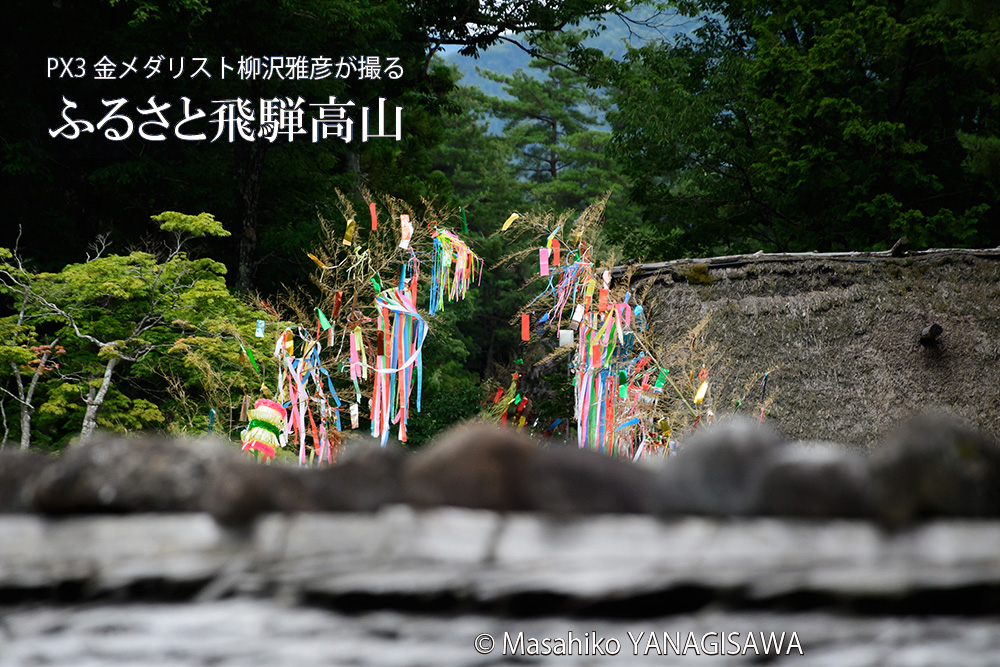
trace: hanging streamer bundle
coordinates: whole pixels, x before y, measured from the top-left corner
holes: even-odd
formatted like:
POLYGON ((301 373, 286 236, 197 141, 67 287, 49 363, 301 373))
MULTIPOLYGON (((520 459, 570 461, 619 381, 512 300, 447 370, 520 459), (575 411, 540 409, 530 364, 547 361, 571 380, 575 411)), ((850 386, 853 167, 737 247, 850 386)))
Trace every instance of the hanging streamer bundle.
POLYGON ((433 232, 433 254, 431 280, 429 310, 431 316, 443 309, 445 301, 454 301, 465 298, 469 286, 478 276, 481 281, 484 260, 471 251, 467 244, 452 232, 444 228, 433 232))
POLYGON ((279 361, 278 382, 278 401, 288 407, 289 416, 285 432, 299 443, 299 464, 306 464, 306 438, 312 436, 312 455, 317 456, 320 462, 332 463, 341 429, 339 408, 341 404, 329 374, 320 361, 321 344, 300 327, 296 336, 290 329, 285 330, 277 340, 275 354, 279 361), (328 404, 331 398, 336 406, 328 404))
MULTIPOLYGON (((551 309, 539 317, 537 328, 549 323, 557 330, 561 345, 575 346, 574 371, 575 414, 579 445, 614 455, 636 456, 643 449, 650 420, 644 418, 650 390, 648 366, 652 359, 642 354, 632 355, 635 338, 633 331, 633 308, 627 293, 619 303, 611 300, 610 271, 604 270, 599 279, 590 260, 589 247, 581 241, 577 250, 567 256, 567 265, 562 265, 558 227, 549 234, 545 247, 539 249, 539 272, 550 275, 548 285, 535 301, 551 293, 553 300, 551 309), (569 330, 562 330, 562 321, 568 305, 571 311, 569 330), (573 330, 579 330, 574 342, 573 330)), ((522 316, 522 339, 528 326, 522 316)))
POLYGON ((375 305, 378 312, 374 367, 369 366, 374 372, 374 388, 371 401, 371 413, 372 435, 379 438, 384 447, 387 441, 390 424, 399 424, 399 440, 406 442, 406 424, 409 412, 410 397, 416 388, 416 412, 421 410, 422 368, 422 348, 428 329, 426 322, 421 318, 408 290, 398 289, 384 290, 375 298, 375 305))

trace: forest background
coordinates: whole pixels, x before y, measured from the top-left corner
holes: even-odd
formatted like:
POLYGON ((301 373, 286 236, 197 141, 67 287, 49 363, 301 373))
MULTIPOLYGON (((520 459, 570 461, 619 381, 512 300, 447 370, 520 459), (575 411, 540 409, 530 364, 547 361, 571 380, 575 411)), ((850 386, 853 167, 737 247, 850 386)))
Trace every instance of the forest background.
MULTIPOLYGON (((433 210, 486 261, 482 284, 434 318, 424 354, 424 410, 412 416, 409 441, 415 445, 470 414, 527 359, 512 318, 536 292, 523 286, 538 272, 537 262, 500 263, 539 240, 497 234, 510 212, 579 211, 610 190, 600 243, 608 263, 747 252, 886 249, 904 235, 912 247, 992 247, 1000 244, 1000 12, 990 0, 827 1, 685 0, 660 4, 576 0, 481 4, 445 0, 92 0, 14 1, 4 5, 0 102, 0 182, 3 301, 0 305, 0 429, 3 439, 54 451, 94 429, 204 431, 214 410, 215 429, 235 437, 242 399, 274 384, 273 335, 300 317, 324 297, 309 253, 345 232, 344 196, 362 211, 365 191, 407 202, 421 215, 433 210), (216 100, 304 99, 306 106, 330 99, 354 101, 354 138, 312 141, 308 135, 213 139, 216 100), (239 77, 241 57, 317 57, 348 61, 345 78, 239 77), (357 110, 377 105, 403 107, 401 137, 361 141, 357 110), (210 113, 201 123, 206 139, 186 142, 173 135, 184 97, 210 113), (349 58, 373 55, 400 76, 363 77, 349 58), (135 110, 167 103, 170 128, 139 124, 160 119, 135 110), (88 120, 94 130, 53 135, 67 120, 88 120), (105 55, 115 67, 112 79, 97 80, 95 66, 105 55), (118 99, 134 126, 113 117, 118 99), (190 77, 203 58, 211 75, 190 77), (158 75, 145 66, 155 57, 164 58, 158 75), (268 337, 254 336, 258 319, 264 319, 268 337), (467 58, 481 56, 481 71, 475 75, 467 58), (234 69, 220 76, 222 58, 234 69)), ((538 419, 565 416, 572 398, 558 391, 536 404, 538 419)), ((566 386, 564 369, 541 369, 552 374, 551 386, 566 386)))

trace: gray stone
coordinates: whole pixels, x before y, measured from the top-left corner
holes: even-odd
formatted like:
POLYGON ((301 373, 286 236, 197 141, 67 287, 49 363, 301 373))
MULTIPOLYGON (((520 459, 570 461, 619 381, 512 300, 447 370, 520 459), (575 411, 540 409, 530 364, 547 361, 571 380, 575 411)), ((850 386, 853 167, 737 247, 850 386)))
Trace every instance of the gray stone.
MULTIPOLYGON (((470 667, 504 664, 617 666, 622 665, 741 665, 889 667, 939 666, 960 667, 992 667, 1000 650, 1000 620, 994 617, 976 618, 937 616, 854 617, 823 611, 795 613, 754 610, 738 612, 712 609, 668 617, 650 610, 641 619, 577 618, 550 615, 530 618, 502 617, 468 613, 447 616, 390 610, 365 613, 350 613, 282 604, 274 601, 239 598, 210 603, 61 606, 29 606, 4 609, 3 638, 0 667, 35 665, 85 665, 95 667, 297 666, 413 667, 419 665, 470 667), (613 639, 619 648, 612 656, 590 649, 587 655, 520 656, 503 645, 505 634, 514 642, 519 638, 600 638, 602 650, 613 639), (473 640, 484 632, 490 634, 495 643, 487 654, 478 653, 473 640), (766 653, 764 647, 772 632, 783 641, 780 652, 772 641, 766 653), (681 644, 677 653, 664 643, 664 633, 681 644), (755 635, 753 647, 743 652, 749 632, 755 635), (689 635, 695 643, 683 649, 689 635)), ((579 642, 580 650, 594 644, 579 642)))
POLYGON ((531 463, 539 454, 539 447, 528 438, 514 431, 481 424, 470 424, 455 428, 421 450, 408 464, 405 474, 405 487, 408 502, 418 507, 451 506, 502 511, 528 511, 531 507, 525 484, 526 474, 531 463))
POLYGON ((129 438, 99 433, 89 442, 71 447, 39 474, 32 491, 32 504, 39 511, 53 514, 97 512, 165 512, 198 511, 202 509, 201 498, 206 481, 216 470, 233 466, 241 460, 236 448, 220 441, 208 438, 195 440, 148 436, 129 438))
POLYGON ((665 465, 657 480, 659 510, 665 514, 746 515, 752 513, 764 472, 770 468, 772 458, 781 453, 787 446, 769 427, 739 419, 719 421, 700 430, 685 442, 683 449, 665 465))
POLYGON ((1000 515, 1000 446, 966 424, 946 414, 929 414, 912 418, 900 426, 872 455, 872 465, 876 483, 878 511, 883 520, 895 524, 926 516, 956 516, 979 517, 1000 515))
POLYGON ((873 484, 867 458, 862 454, 839 445, 820 443, 795 443, 769 458, 752 504, 753 513, 765 515, 812 517, 870 517, 874 513, 873 484))
POLYGON ((15 513, 32 511, 29 490, 39 474, 56 459, 37 453, 12 449, 6 449, 0 452, 0 513, 15 513))
POLYGON ((529 505, 532 510, 555 514, 651 513, 657 510, 655 476, 649 469, 628 462, 589 450, 580 449, 574 446, 553 446, 541 450, 531 459, 524 482, 526 486, 529 505))
POLYGON ((512 430, 479 424, 459 427, 419 454, 409 463, 406 474, 407 500, 419 508, 444 505, 501 511, 537 511, 556 514, 652 512, 655 508, 655 476, 647 470, 619 460, 587 450, 557 446, 541 447, 530 439, 512 430))
POLYGON ((233 524, 246 523, 265 512, 305 512, 336 511, 369 512, 402 500, 402 468, 407 455, 393 448, 375 448, 357 452, 341 464, 315 469, 275 465, 258 465, 247 460, 216 470, 206 487, 202 505, 220 521, 233 524))

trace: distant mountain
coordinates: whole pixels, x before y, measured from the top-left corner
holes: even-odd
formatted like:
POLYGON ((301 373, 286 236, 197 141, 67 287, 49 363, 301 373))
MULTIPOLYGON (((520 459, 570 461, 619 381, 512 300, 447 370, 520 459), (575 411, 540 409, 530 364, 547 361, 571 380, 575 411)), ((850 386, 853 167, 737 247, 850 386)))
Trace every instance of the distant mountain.
MULTIPOLYGON (((605 29, 596 36, 585 40, 585 46, 599 49, 619 59, 626 51, 626 44, 637 47, 649 41, 671 40, 675 35, 687 32, 696 24, 691 20, 671 14, 661 13, 647 6, 641 6, 630 11, 625 19, 609 14, 603 20, 605 29)), ((453 47, 440 54, 445 61, 457 65, 463 76, 461 83, 465 85, 474 85, 490 95, 507 98, 500 83, 482 77, 476 71, 476 67, 509 75, 519 69, 527 70, 531 58, 523 49, 514 44, 503 42, 488 49, 477 58, 459 55, 457 47, 453 47)), ((598 20, 581 23, 580 28, 597 28, 598 20)), ((527 44, 523 38, 517 38, 518 43, 527 44)))

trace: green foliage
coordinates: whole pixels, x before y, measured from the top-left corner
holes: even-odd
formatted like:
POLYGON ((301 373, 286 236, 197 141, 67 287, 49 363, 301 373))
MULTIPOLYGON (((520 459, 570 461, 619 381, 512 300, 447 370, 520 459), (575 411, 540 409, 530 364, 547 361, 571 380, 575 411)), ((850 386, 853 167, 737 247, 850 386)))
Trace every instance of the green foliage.
POLYGON ((212 10, 207 0, 171 0, 162 3, 151 0, 107 0, 111 6, 122 4, 132 9, 132 17, 131 25, 137 26, 148 21, 154 21, 160 19, 163 8, 173 12, 182 13, 196 19, 200 18, 212 10))
MULTIPOLYGON (((237 427, 238 411, 244 394, 256 392, 262 380, 245 361, 244 348, 251 350, 263 372, 274 369, 266 341, 253 336, 258 318, 274 331, 277 319, 232 296, 224 281, 225 265, 207 258, 191 258, 179 244, 164 258, 137 250, 123 255, 111 254, 67 266, 57 273, 32 273, 6 264, 6 274, 31 286, 17 294, 24 313, 0 319, 4 344, 0 346, 1 373, 8 374, 11 361, 31 373, 42 349, 37 342, 56 335, 66 346, 59 349, 58 372, 46 372, 41 381, 35 446, 59 449, 82 427, 87 402, 95 399, 106 378, 112 378, 95 418, 98 427, 122 431, 165 427, 175 431, 200 430, 211 406, 219 411, 218 430, 231 434, 237 427)), ((179 238, 226 234, 210 214, 194 216, 168 212, 154 217, 179 238)))
POLYGON ((197 216, 179 213, 172 211, 167 211, 158 215, 151 216, 151 219, 161 223, 160 230, 195 237, 202 237, 207 235, 219 237, 227 237, 231 234, 223 228, 221 222, 217 221, 211 213, 201 213, 197 216))
POLYGON ((638 214, 625 198, 626 183, 618 164, 605 149, 611 140, 611 133, 599 129, 610 106, 609 100, 596 90, 592 90, 587 76, 558 63, 566 61, 569 53, 580 46, 583 36, 579 31, 537 35, 532 42, 536 55, 530 62, 530 67, 541 72, 541 79, 519 69, 510 75, 486 71, 480 72, 484 77, 503 84, 503 89, 512 99, 482 96, 480 104, 493 116, 504 121, 503 140, 508 158, 527 201, 546 208, 580 210, 610 189, 618 192, 605 212, 611 219, 618 218, 622 224, 638 214))
POLYGON ((770 4, 753 0, 708 0, 698 3, 675 3, 681 14, 698 20, 700 28, 669 43, 653 43, 631 50, 622 64, 583 54, 592 71, 612 80, 614 149, 626 162, 636 200, 646 208, 643 222, 619 231, 619 237, 637 233, 662 256, 705 255, 731 251, 864 249, 889 245, 903 233, 918 245, 995 244, 1000 240, 995 196, 979 159, 989 155, 988 138, 997 136, 998 114, 997 46, 1000 42, 1000 23, 975 3, 922 0, 907 3, 839 1, 819 4, 790 0, 770 4))

